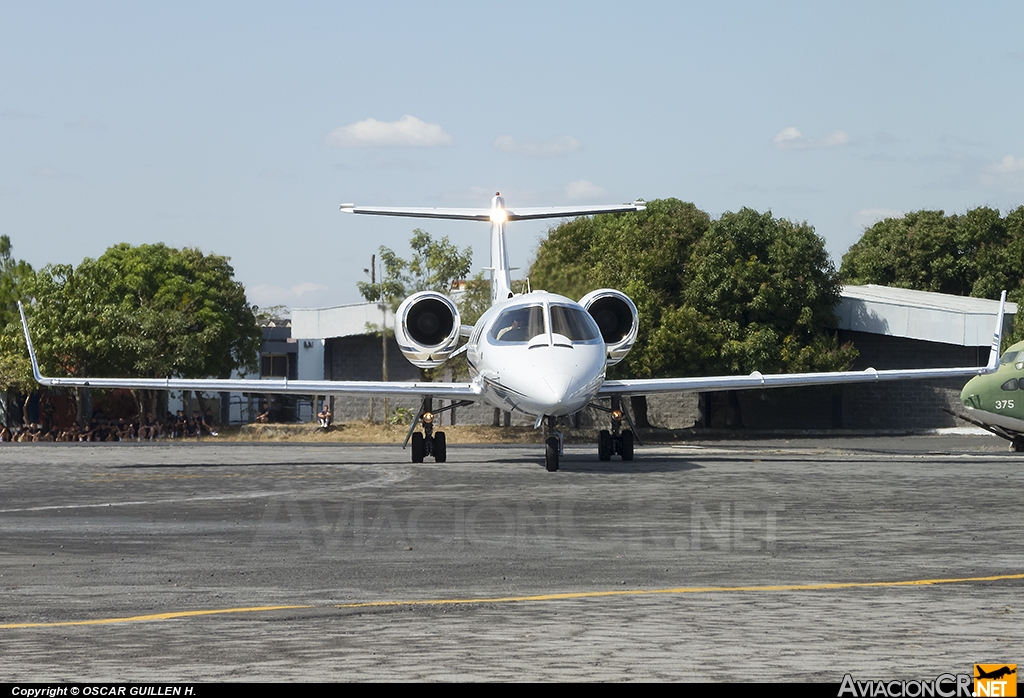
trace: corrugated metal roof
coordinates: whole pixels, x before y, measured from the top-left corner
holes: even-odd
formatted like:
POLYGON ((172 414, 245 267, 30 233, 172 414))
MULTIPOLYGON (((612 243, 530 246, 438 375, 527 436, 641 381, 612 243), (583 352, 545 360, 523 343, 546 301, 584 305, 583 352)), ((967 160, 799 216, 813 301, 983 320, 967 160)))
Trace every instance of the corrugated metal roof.
MULTIPOLYGON (((874 301, 921 308, 929 308, 962 312, 995 314, 999 301, 931 292, 869 284, 857 286, 852 285, 843 287, 841 295, 845 298, 854 298, 869 301, 874 301)), ((1016 314, 1016 304, 1007 302, 1007 314, 1016 314)))
MULTIPOLYGON (((371 328, 380 326, 383 320, 381 306, 376 303, 359 303, 320 309, 295 309, 291 310, 292 320, 292 336, 298 339, 305 339, 339 337, 368 334, 373 331, 371 328)), ((388 307, 386 320, 388 328, 394 328, 395 316, 388 307)))
MULTIPOLYGON (((990 343, 999 301, 873 285, 843 287, 841 302, 835 310, 840 319, 839 328, 844 329, 965 346, 986 346, 990 343)), ((1009 331, 1018 305, 1008 302, 1005 311, 1008 319, 1004 331, 1009 331)))

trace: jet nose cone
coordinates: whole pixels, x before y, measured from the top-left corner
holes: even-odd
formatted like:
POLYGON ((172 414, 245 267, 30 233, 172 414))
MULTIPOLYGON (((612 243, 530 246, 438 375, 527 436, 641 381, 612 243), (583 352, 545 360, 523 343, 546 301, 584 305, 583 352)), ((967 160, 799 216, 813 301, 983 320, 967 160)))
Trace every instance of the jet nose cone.
POLYGON ((570 376, 559 373, 549 374, 538 380, 535 388, 538 399, 542 402, 553 407, 559 405, 564 402, 571 388, 572 380, 570 376))
POLYGON ((964 406, 970 408, 980 408, 979 387, 980 382, 978 376, 969 380, 961 392, 961 401, 964 406))

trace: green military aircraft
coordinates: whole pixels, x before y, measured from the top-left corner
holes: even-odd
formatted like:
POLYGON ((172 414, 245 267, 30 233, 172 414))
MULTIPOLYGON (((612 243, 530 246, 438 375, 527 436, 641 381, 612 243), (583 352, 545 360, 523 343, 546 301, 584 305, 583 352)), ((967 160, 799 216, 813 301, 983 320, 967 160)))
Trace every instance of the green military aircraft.
POLYGON ((950 412, 956 416, 1010 441, 1010 451, 1024 452, 1024 342, 1017 342, 1001 355, 997 371, 986 375, 979 375, 971 378, 961 392, 961 400, 968 414, 950 412))

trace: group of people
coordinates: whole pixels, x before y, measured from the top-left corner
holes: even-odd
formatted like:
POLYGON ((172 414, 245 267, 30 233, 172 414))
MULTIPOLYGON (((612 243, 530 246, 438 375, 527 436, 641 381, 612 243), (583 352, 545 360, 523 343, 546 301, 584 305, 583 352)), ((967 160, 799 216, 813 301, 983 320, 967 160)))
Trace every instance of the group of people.
POLYGON ((32 424, 22 427, 0 427, 0 442, 97 442, 152 441, 158 439, 198 438, 202 436, 217 436, 213 421, 212 410, 208 408, 204 415, 194 410, 191 417, 187 417, 182 409, 173 414, 169 412, 164 420, 158 420, 153 413, 149 413, 140 421, 137 417, 130 420, 122 418, 115 420, 95 416, 84 429, 76 424, 64 429, 54 426, 47 427, 40 424, 32 424))

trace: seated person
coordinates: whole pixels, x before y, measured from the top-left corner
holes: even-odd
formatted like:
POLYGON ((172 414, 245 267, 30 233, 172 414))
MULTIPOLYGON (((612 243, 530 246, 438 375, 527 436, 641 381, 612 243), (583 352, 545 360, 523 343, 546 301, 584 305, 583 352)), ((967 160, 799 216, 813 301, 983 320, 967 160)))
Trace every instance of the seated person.
POLYGON ((319 422, 321 428, 327 429, 330 427, 332 420, 332 415, 327 402, 323 402, 321 411, 317 414, 319 422))
POLYGON ((267 402, 263 402, 261 406, 259 414, 256 416, 255 421, 261 424, 268 424, 270 421, 270 410, 269 406, 267 402))

